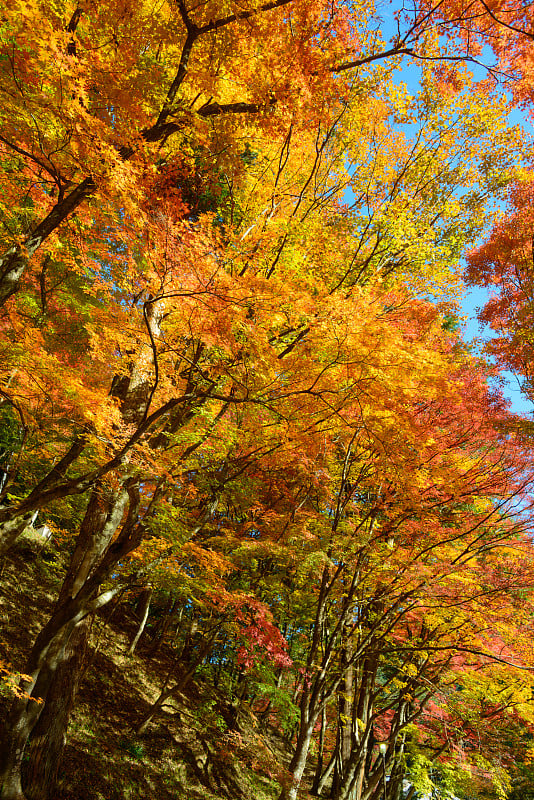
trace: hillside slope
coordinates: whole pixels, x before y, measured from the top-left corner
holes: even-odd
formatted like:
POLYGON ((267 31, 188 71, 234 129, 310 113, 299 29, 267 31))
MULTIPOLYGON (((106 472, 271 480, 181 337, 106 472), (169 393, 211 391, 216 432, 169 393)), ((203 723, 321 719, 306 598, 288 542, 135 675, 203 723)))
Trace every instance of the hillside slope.
MULTIPOLYGON (((262 731, 257 719, 241 704, 238 719, 230 702, 206 682, 192 680, 179 695, 170 699, 143 735, 136 735, 136 729, 169 674, 178 675, 185 665, 176 662, 176 654, 164 644, 153 657, 148 656, 150 636, 145 634, 136 653, 129 657, 126 652, 138 625, 132 605, 122 602, 93 621, 87 665, 72 717, 58 783, 57 800, 131 800, 151 797, 155 800, 246 800, 276 798, 280 790, 277 780, 287 759, 282 740, 272 732, 262 731)), ((61 569, 59 555, 52 546, 43 545, 32 535, 25 537, 4 563, 0 585, 0 662, 22 663, 40 623, 44 622, 52 607, 61 569), (27 618, 35 621, 33 626, 26 625, 27 618)), ((0 698, 0 715, 5 715, 11 696, 4 684, 0 698)))

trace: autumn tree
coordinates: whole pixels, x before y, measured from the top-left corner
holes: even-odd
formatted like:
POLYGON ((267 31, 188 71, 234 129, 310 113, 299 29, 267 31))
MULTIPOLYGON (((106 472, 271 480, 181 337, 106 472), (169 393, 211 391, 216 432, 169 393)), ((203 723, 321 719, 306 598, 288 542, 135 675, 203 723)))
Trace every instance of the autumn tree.
MULTIPOLYGON (((111 3, 77 8, 16 3, 5 15, 1 32, 3 119, 0 158, 5 185, 1 208, 4 246, 0 267, 2 314, 2 463, 1 554, 7 554, 37 509, 53 515, 68 530, 71 555, 56 605, 27 658, 21 692, 13 701, 1 744, 1 798, 21 800, 21 764, 30 739, 27 796, 50 795, 78 680, 90 617, 124 590, 138 590, 178 561, 202 576, 205 617, 236 642, 246 630, 258 649, 284 651, 273 601, 253 569, 238 569, 246 539, 276 551, 286 570, 310 541, 323 569, 315 573, 314 630, 305 659, 309 680, 299 696, 301 718, 290 797, 297 792, 314 724, 355 666, 362 669, 371 641, 387 639, 391 619, 404 601, 417 602, 424 556, 444 547, 452 528, 462 568, 482 528, 493 544, 515 533, 506 502, 521 494, 531 468, 524 450, 496 434, 507 415, 483 393, 484 374, 440 325, 446 310, 414 298, 425 291, 450 297, 457 283, 457 259, 483 228, 488 198, 509 181, 520 133, 505 126, 505 105, 499 97, 476 86, 462 67, 423 69, 421 92, 413 99, 392 78, 402 56, 454 64, 476 57, 463 37, 468 9, 415 7, 388 46, 374 29, 375 9, 279 0, 247 6, 211 3, 200 7, 111 3), (360 602, 373 622, 362 643, 354 645, 354 607, 360 602), (381 567, 382 542, 361 541, 375 535, 403 543, 381 567), (380 591, 381 573, 394 563, 401 577, 392 579, 390 593, 380 591), (463 35, 443 46, 434 34, 457 24, 463 35), (226 607, 216 610, 209 585, 225 591, 226 607), (463 398, 460 423, 449 408, 455 393, 463 398), (227 618, 232 607, 244 624, 232 627, 227 618), (371 606, 372 593, 384 594, 381 610, 371 606)), ((468 25, 479 47, 496 24, 491 8, 468 25)), ((352 787, 341 775, 352 757, 343 746, 336 779, 339 794, 352 787)), ((446 559, 441 555, 432 571, 437 582, 446 559)))

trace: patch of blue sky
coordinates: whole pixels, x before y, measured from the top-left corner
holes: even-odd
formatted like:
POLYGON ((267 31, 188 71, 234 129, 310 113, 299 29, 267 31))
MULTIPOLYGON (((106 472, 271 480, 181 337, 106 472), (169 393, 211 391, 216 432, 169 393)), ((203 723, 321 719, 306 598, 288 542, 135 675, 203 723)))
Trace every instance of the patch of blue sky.
MULTIPOLYGON (((482 308, 490 297, 490 291, 482 287, 467 287, 461 302, 462 314, 467 318, 463 325, 463 331, 465 340, 472 343, 473 352, 482 352, 484 345, 491 339, 493 334, 490 327, 481 323, 477 317, 478 310, 482 308)), ((501 378, 498 383, 505 397, 510 401, 511 409, 514 413, 529 417, 533 414, 532 402, 521 392, 520 378, 513 372, 501 372, 501 378)))
MULTIPOLYGON (((477 313, 489 298, 489 291, 482 287, 466 287, 460 302, 461 313, 467 318, 462 327, 465 340, 472 343, 474 351, 482 352, 485 343, 492 339, 492 332, 488 325, 482 325, 477 317, 477 313)), ((510 372, 502 372, 499 384, 504 395, 510 402, 511 408, 515 413, 527 416, 533 416, 532 402, 521 392, 520 378, 510 372)), ((409 93, 415 96, 419 90, 423 62, 418 63, 406 58, 395 72, 393 80, 396 85, 405 84, 409 93)), ((396 0, 392 2, 379 2, 378 7, 381 23, 382 35, 385 41, 393 41, 401 32, 394 14, 402 5, 396 0)), ((476 81, 484 79, 491 74, 495 63, 493 54, 490 48, 485 48, 478 59, 478 63, 469 63, 468 67, 476 81)), ((519 108, 511 106, 508 118, 510 125, 520 125, 525 131, 527 137, 534 138, 534 127, 531 119, 519 108)), ((408 136, 416 134, 417 122, 402 126, 408 136)), ((504 211, 504 199, 500 204, 504 211)), ((456 193, 461 195, 461 188, 456 193)))

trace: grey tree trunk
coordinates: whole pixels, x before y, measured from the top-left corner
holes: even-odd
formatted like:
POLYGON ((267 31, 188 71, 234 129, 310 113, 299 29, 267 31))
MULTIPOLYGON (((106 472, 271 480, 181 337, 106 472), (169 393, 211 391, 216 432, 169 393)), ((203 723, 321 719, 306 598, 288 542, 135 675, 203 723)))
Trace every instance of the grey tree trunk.
POLYGON ((16 244, 9 248, 0 259, 0 305, 4 304, 18 290, 22 276, 27 267, 30 257, 37 251, 52 232, 66 219, 94 192, 96 186, 92 178, 86 178, 57 204, 51 210, 26 239, 22 245, 16 244))
POLYGON ((150 604, 153 593, 153 587, 148 587, 143 593, 140 611, 140 622, 137 630, 132 640, 128 649, 128 654, 132 655, 144 631, 149 614, 150 604))
MULTIPOLYGON (((56 676, 62 666, 74 632, 87 616, 110 600, 115 594, 111 591, 95 599, 100 584, 107 576, 120 556, 118 551, 116 558, 102 559, 122 519, 128 497, 127 493, 122 487, 119 491, 107 495, 100 489, 93 492, 81 529, 76 548, 53 614, 38 636, 29 656, 24 672, 31 677, 31 682, 24 687, 32 699, 14 699, 0 739, 0 799, 5 800, 20 800, 24 797, 21 786, 21 772, 25 747, 47 704, 46 713, 50 721, 56 711, 66 724, 68 703, 64 705, 60 691, 55 692, 56 676)), ((50 763, 46 769, 51 773, 56 769, 50 763)), ((74 693, 77 678, 72 674, 74 693)), ((53 737, 59 737, 59 723, 53 737)))
MULTIPOLYGON (((140 496, 138 479, 128 475, 127 450, 108 461, 108 470, 114 469, 114 484, 98 480, 98 471, 85 488, 93 488, 72 558, 54 612, 37 637, 23 672, 31 678, 24 688, 31 698, 15 698, 0 736, 0 800, 23 800, 21 772, 25 748, 34 729, 36 737, 34 752, 35 763, 28 768, 28 795, 39 797, 40 788, 35 783, 43 779, 47 785, 53 783, 62 749, 62 742, 79 679, 81 661, 68 677, 71 682, 66 698, 59 691, 59 675, 72 646, 72 636, 81 631, 86 618, 112 599, 122 588, 119 583, 112 589, 102 592, 99 586, 115 572, 118 563, 140 544, 145 529, 139 519, 140 496), (44 758, 40 738, 51 724, 50 753, 44 758), (43 714, 42 730, 35 727, 43 714), (120 526, 120 534, 114 538, 120 526)), ((118 392, 111 390, 122 401, 121 412, 125 423, 140 426, 146 418, 151 398, 152 363, 143 351, 132 365, 129 379, 121 380, 118 392)), ((43 497, 53 495, 67 468, 85 447, 83 438, 74 443, 59 465, 33 491, 17 512, 33 511, 43 503, 43 497)), ((152 339, 158 336, 161 312, 154 303, 146 303, 144 314, 152 339)), ((17 511, 8 510, 0 513, 0 524, 15 520, 17 511)), ((75 491, 80 490, 80 482, 74 478, 75 491)), ((63 481, 63 491, 71 482, 63 481)))
POLYGON ((300 786, 306 765, 310 746, 312 739, 316 717, 312 721, 308 720, 301 726, 294 755, 289 766, 289 782, 287 786, 283 787, 279 800, 297 800, 300 786))
POLYGON ((23 788, 28 800, 53 800, 57 795, 57 778, 66 741, 66 734, 69 718, 75 701, 81 678, 87 650, 88 640, 93 618, 88 616, 76 626, 67 644, 63 650, 61 661, 56 670, 48 691, 45 705, 33 730, 26 751, 23 772, 23 788))
MULTIPOLYGON (((67 470, 76 460, 85 448, 86 440, 84 436, 79 436, 72 443, 64 455, 32 490, 28 496, 17 506, 1 507, 0 512, 0 558, 8 552, 29 522, 36 511, 44 505, 45 500, 65 477, 67 470)), ((84 491, 88 488, 83 481, 81 487, 76 488, 76 492, 80 488, 84 491)))

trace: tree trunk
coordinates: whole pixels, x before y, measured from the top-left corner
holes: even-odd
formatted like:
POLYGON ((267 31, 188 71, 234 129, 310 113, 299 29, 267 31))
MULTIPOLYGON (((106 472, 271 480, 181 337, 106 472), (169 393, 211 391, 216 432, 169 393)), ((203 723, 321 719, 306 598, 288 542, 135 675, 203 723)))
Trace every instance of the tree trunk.
POLYGON ((202 662, 213 643, 215 636, 213 635, 205 640, 203 645, 197 656, 193 661, 189 661, 189 665, 184 675, 180 678, 176 684, 169 688, 168 687, 175 666, 183 657, 183 652, 175 659, 167 675, 157 700, 153 704, 148 710, 136 732, 139 735, 143 734, 154 717, 160 710, 166 699, 182 691, 189 682, 202 662))
POLYGON ((32 732, 29 745, 26 749, 28 759, 23 768, 23 787, 28 800, 53 800, 56 796, 56 787, 57 777, 66 741, 66 731, 81 679, 93 617, 89 615, 77 625, 63 651, 61 663, 56 670, 46 697, 46 703, 32 732))
POLYGON ((1 506, 0 511, 0 557, 6 554, 28 524, 33 515, 43 504, 43 500, 46 493, 50 493, 65 477, 68 469, 76 460, 83 451, 87 442, 84 435, 76 437, 67 451, 30 493, 18 506, 1 506))
POLYGON ((368 760, 373 744, 373 731, 371 722, 372 714, 372 694, 375 682, 378 665, 378 661, 376 656, 362 658, 359 680, 355 682, 357 687, 351 685, 356 694, 352 703, 352 745, 348 756, 345 760, 343 768, 343 776, 332 794, 333 800, 359 800, 362 794, 362 788, 368 760), (365 727, 362 731, 359 726, 363 724, 365 727))
MULTIPOLYGON (((65 633, 62 641, 57 635, 57 631, 46 632, 44 636, 39 636, 30 656, 28 665, 35 668, 25 670, 31 677, 31 682, 27 688, 29 697, 14 698, 0 740, 0 799, 5 800, 23 800, 24 796, 21 786, 21 772, 25 748, 32 731, 44 709, 44 702, 55 672, 59 665, 62 647, 68 639, 72 630, 71 626, 65 633)), ((21 682, 22 689, 25 682, 21 682)))
POLYGON ((352 642, 348 625, 345 625, 342 633, 343 645, 340 655, 340 666, 344 674, 344 680, 338 691, 337 739, 336 746, 337 756, 335 763, 332 787, 332 798, 336 798, 343 783, 347 763, 356 744, 353 729, 354 716, 353 712, 354 670, 351 660, 353 653, 352 642))
POLYGON ((59 202, 55 204, 48 214, 35 228, 22 244, 12 245, 3 255, 0 259, 0 305, 4 304, 18 290, 21 279, 27 267, 30 258, 54 230, 78 208, 97 188, 92 178, 86 178, 59 202))
MULTIPOLYGON (((38 738, 35 747, 35 775, 45 774, 45 781, 53 781, 58 769, 58 758, 62 750, 61 740, 66 728, 82 665, 80 660, 69 675, 71 697, 64 698, 59 690, 58 673, 71 646, 71 637, 86 617, 108 602, 120 591, 120 586, 100 594, 100 584, 111 576, 117 564, 140 543, 143 532, 138 516, 140 503, 139 480, 131 478, 122 459, 120 471, 115 474, 115 485, 102 480, 94 485, 71 561, 54 612, 37 637, 23 672, 31 677, 27 690, 33 700, 15 698, 0 737, 0 800, 22 800, 21 771, 24 749, 42 713, 46 716, 42 728, 46 736, 46 725, 52 724, 50 753, 43 759, 41 754, 45 745, 40 746, 38 738), (128 506, 128 514, 118 537, 114 538, 128 506)), ((139 425, 149 405, 152 363, 142 357, 132 365, 129 379, 120 383, 119 391, 111 391, 121 402, 121 415, 126 424, 139 425)), ((159 325, 162 311, 152 302, 146 314, 146 321, 152 336, 159 334, 159 325)), ((63 472, 82 451, 85 441, 81 438, 71 446, 60 463, 59 473, 63 472)), ((39 787, 35 785, 30 769, 28 794, 39 796, 39 787)), ((53 470, 45 479, 45 483, 54 485, 57 481, 53 470)), ((25 513, 32 500, 33 492, 21 507, 25 513)), ((39 494, 42 488, 42 482, 33 490, 39 494)))
MULTIPOLYGON (((64 654, 69 651, 71 637, 92 609, 92 602, 100 583, 109 572, 113 559, 98 573, 97 569, 122 519, 128 497, 127 492, 122 488, 113 492, 105 492, 101 488, 94 491, 88 506, 74 553, 53 614, 37 637, 23 672, 32 677, 27 689, 32 699, 15 699, 6 720, 0 741, 0 800, 23 800, 20 776, 24 751, 29 738, 42 713, 50 720, 58 716, 57 729, 53 735, 57 741, 60 736, 59 718, 66 725, 70 708, 68 702, 64 702, 56 676, 64 661, 64 654)), ((46 769, 50 774, 58 771, 52 764, 53 758, 51 752, 46 769)), ((74 671, 69 676, 76 686, 78 679, 74 671)), ((39 790, 30 783, 27 790, 31 793, 39 790)), ((109 600, 115 595, 109 591, 109 600)), ((101 605, 108 601, 104 596, 101 605)))
POLYGON ((297 800, 300 785, 306 765, 310 746, 312 738, 315 718, 313 722, 309 721, 305 724, 301 726, 294 755, 289 766, 289 773, 290 773, 288 785, 283 788, 278 800, 297 800))
POLYGON ((140 611, 140 622, 137 631, 128 648, 128 654, 132 655, 143 633, 148 618, 153 589, 152 587, 148 587, 142 592, 140 611))
POLYGON ((325 769, 320 778, 317 784, 317 788, 315 793, 317 796, 321 796, 331 776, 334 769, 337 754, 334 748, 334 750, 328 764, 325 769))
POLYGON ((0 797, 4 800, 25 800, 21 784, 21 767, 25 745, 34 723, 39 713, 39 708, 35 702, 22 698, 14 701, 13 705, 18 712, 18 718, 10 728, 9 735, 0 737, 0 762, 2 766, 0 773, 0 797), (28 707, 33 702, 35 709, 28 707))
POLYGON ((2 537, 0 540, 0 559, 5 556, 29 524, 32 516, 31 512, 9 521, 2 526, 2 537))
POLYGON ((174 599, 172 593, 170 593, 168 602, 164 612, 160 618, 160 620, 156 628, 153 641, 148 651, 148 655, 150 658, 154 656, 159 649, 170 626, 174 612, 178 604, 178 601, 174 599))

